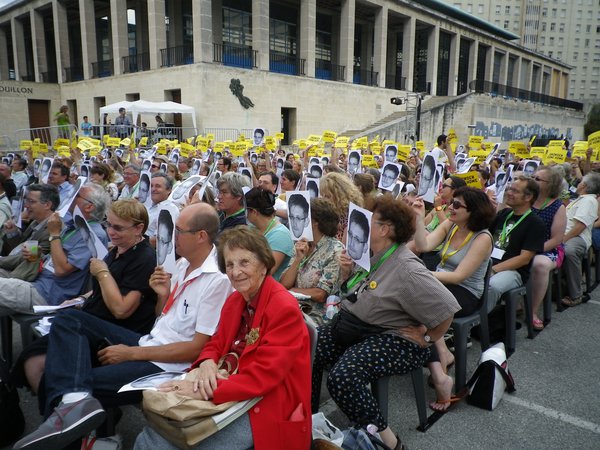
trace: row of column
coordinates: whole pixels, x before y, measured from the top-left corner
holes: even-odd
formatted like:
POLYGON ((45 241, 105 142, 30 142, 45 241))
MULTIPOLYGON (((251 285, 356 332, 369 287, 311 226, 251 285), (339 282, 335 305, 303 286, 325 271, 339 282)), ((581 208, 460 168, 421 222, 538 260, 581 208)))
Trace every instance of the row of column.
MULTIPOLYGON (((148 50, 151 70, 161 66, 160 50, 167 47, 166 10, 165 0, 151 0, 138 2, 136 9, 136 28, 138 52, 148 50), (143 15, 144 11, 147 16, 147 25, 143 15)), ((213 42, 220 42, 221 31, 221 1, 196 0, 192 1, 194 62, 211 62, 213 58, 213 42)), ((353 79, 356 0, 342 0, 338 37, 337 64, 346 67, 344 81, 352 83, 353 79)), ((386 2, 376 10, 374 24, 367 28, 369 37, 373 29, 374 42, 372 55, 373 71, 379 74, 378 85, 385 88, 388 59, 395 64, 395 55, 388 51, 388 20, 390 11, 386 2)), ((311 78, 315 75, 316 22, 317 16, 316 0, 300 0, 300 28, 299 57, 306 61, 305 74, 311 78)), ((113 74, 122 74, 122 58, 129 55, 127 0, 110 0, 111 41, 113 56, 113 74)), ((79 11, 84 79, 91 78, 91 63, 98 61, 96 38, 94 0, 79 0, 79 11)), ((260 70, 269 70, 269 0, 252 0, 252 32, 253 50, 259 51, 257 65, 260 70)), ((67 10, 59 0, 51 0, 58 83, 63 82, 63 68, 70 67, 67 10)), ((533 62, 523 63, 523 57, 517 56, 513 77, 513 84, 523 89, 541 88, 543 74, 546 69, 550 70, 552 89, 558 94, 564 92, 568 78, 560 71, 542 65, 536 80, 533 75, 533 62), (529 73, 524 77, 520 76, 525 64, 529 73)), ((29 14, 32 38, 35 81, 40 82, 48 67, 43 16, 38 10, 32 9, 29 14)), ((408 16, 403 24, 402 51, 403 55, 402 74, 406 81, 406 90, 413 91, 415 42, 417 18, 408 16)), ((501 84, 506 84, 509 54, 493 45, 488 46, 484 78, 491 81, 495 78, 501 84), (502 58, 498 73, 494 73, 495 57, 502 58)), ((23 20, 12 17, 11 24, 15 74, 18 80, 27 71, 23 20)), ((438 25, 431 25, 428 41, 427 81, 431 81, 431 95, 437 95, 438 63, 440 33, 445 31, 438 25)), ((451 32, 451 38, 448 83, 448 95, 456 95, 461 35, 451 32)), ((475 39, 470 46, 468 80, 476 80, 479 42, 475 39)), ((0 65, 7 68, 6 37, 0 32, 0 65)), ((371 62, 371 44, 362 45, 367 50, 362 60, 371 62)), ((1 73, 0 77, 5 78, 7 74, 1 73)))

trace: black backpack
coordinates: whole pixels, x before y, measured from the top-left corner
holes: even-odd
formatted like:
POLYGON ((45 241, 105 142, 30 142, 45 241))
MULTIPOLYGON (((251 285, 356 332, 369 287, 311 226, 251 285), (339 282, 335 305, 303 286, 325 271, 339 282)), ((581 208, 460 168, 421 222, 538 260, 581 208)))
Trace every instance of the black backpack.
POLYGON ((9 365, 0 355, 0 447, 8 446, 17 440, 23 433, 25 425, 24 417, 19 404, 19 397, 17 389, 9 383, 9 365))

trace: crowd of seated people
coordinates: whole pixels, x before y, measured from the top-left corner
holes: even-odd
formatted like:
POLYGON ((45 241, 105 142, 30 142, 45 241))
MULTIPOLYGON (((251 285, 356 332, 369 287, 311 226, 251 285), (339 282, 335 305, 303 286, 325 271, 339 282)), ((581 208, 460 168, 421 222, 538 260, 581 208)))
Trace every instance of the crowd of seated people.
MULTIPOLYGON (((184 157, 172 147, 165 154, 137 148, 105 149, 95 157, 74 149, 69 157, 55 157, 44 177, 30 151, 15 157, 7 173, 0 172, 0 316, 33 312, 35 306, 66 306, 53 317, 50 332, 23 349, 13 368, 13 382, 36 393, 43 420, 38 428, 15 444, 15 448, 64 448, 102 426, 108 409, 141 401, 141 391, 117 393, 122 386, 145 375, 196 368, 193 379, 165 382, 158 390, 220 403, 263 397, 258 404, 229 426, 201 443, 197 448, 310 448, 311 414, 319 410, 320 374, 327 369, 326 386, 333 400, 351 422, 374 425, 388 448, 403 449, 405 443, 390 427, 369 387, 376 379, 428 367, 434 391, 430 408, 444 414, 452 405, 454 356, 446 342, 452 320, 479 312, 488 265, 492 265, 488 296, 494 304, 513 288, 530 285, 533 329, 541 331, 545 325, 539 313, 553 269, 564 267, 568 294, 559 301, 570 308, 584 302, 581 264, 600 228, 597 197, 600 193, 600 175, 590 160, 591 152, 568 166, 539 163, 532 176, 525 174, 523 161, 510 154, 474 164, 467 175, 455 173, 455 156, 444 134, 432 151, 393 161, 401 167, 394 191, 377 188, 384 158, 347 159, 348 149, 370 154, 369 147, 325 147, 326 154, 314 156, 315 146, 281 148, 269 153, 262 144, 240 155, 227 149, 184 157), (296 234, 286 202, 292 192, 306 193, 311 240, 296 234), (311 348, 306 322, 317 324, 318 336, 311 369, 311 348), (3 203, 22 195, 22 208, 4 214, 3 203), (309 198, 306 180, 318 180, 318 198, 309 198), (420 170, 426 158, 434 169, 421 178, 420 170), (316 160, 321 170, 306 174, 316 160), (361 251, 355 256, 351 246, 360 244, 361 251), (286 431, 273 436, 273 425, 286 431), (361 224, 360 237, 352 227, 361 224)), ((135 449, 178 448, 149 424, 137 438, 135 449)))

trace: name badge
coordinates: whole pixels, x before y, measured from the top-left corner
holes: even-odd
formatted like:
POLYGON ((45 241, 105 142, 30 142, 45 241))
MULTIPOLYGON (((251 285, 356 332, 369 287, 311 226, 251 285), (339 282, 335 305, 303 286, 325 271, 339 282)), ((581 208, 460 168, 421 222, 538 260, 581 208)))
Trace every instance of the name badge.
POLYGON ((47 270, 53 274, 55 273, 55 270, 52 259, 50 256, 45 262, 43 265, 43 269, 47 270))
POLYGON ((491 257, 495 259, 501 260, 503 257, 505 253, 505 250, 503 250, 495 246, 491 254, 491 257))

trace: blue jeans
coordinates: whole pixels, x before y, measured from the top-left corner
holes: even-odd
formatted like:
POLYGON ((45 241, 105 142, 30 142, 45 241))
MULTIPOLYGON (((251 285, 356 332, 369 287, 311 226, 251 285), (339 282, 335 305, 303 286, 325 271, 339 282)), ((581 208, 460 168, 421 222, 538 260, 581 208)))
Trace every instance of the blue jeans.
POLYGON ((98 318, 90 314, 74 309, 70 309, 58 314, 53 321, 49 339, 44 376, 45 398, 45 416, 51 413, 56 400, 66 393, 75 392, 89 392, 106 407, 138 402, 141 398, 141 391, 118 394, 117 391, 124 385, 140 377, 163 371, 153 363, 145 361, 130 361, 102 366, 98 362, 96 356, 98 347, 105 339, 112 345, 122 344, 130 346, 138 346, 140 334, 98 318))

